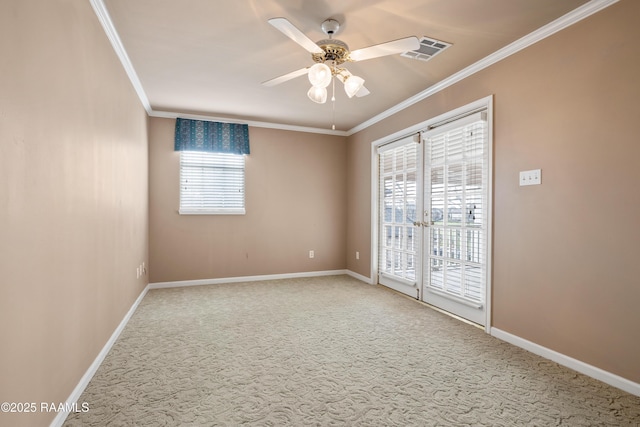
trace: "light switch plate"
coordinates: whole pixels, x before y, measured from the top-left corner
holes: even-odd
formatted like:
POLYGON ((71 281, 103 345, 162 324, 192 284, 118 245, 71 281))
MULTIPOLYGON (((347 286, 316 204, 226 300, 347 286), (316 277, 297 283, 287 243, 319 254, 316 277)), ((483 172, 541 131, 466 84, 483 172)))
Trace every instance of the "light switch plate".
POLYGON ((537 170, 521 171, 520 173, 519 186, 537 185, 541 185, 541 169, 535 169, 537 170))

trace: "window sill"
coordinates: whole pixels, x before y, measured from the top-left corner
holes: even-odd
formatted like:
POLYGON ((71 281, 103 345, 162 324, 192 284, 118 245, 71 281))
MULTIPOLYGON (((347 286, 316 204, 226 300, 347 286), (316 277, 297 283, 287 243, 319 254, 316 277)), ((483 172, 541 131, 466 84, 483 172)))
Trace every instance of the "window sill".
POLYGON ((181 215, 245 215, 245 209, 179 209, 178 212, 181 215))

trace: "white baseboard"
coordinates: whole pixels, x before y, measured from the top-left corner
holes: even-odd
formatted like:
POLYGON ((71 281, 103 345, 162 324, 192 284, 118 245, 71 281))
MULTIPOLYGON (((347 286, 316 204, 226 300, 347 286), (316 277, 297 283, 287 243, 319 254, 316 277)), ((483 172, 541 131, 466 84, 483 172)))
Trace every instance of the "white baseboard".
MULTIPOLYGON (((347 270, 331 270, 329 271, 322 271, 282 274, 225 278, 170 282, 153 283, 147 285, 133 304, 107 342, 81 379, 66 401, 66 407, 73 407, 95 374, 100 365, 104 360, 107 355, 148 291, 152 289, 225 283, 231 283, 251 281, 272 280, 292 278, 313 277, 349 274, 368 283, 369 279, 347 270)), ((61 427, 70 412, 59 412, 50 425, 50 427, 61 427)))
POLYGON ((153 283, 149 284, 149 289, 155 289, 179 287, 231 283, 270 280, 311 277, 339 275, 348 274, 348 270, 331 270, 327 271, 320 271, 293 273, 250 276, 232 277, 207 279, 153 283))
POLYGON ((350 270, 346 270, 346 274, 354 278, 364 282, 368 284, 375 284, 371 278, 362 275, 357 273, 350 270))
MULTIPOLYGON (((357 279, 369 284, 373 284, 372 279, 349 270, 332 270, 324 271, 226 278, 154 283, 146 286, 129 310, 69 397, 66 402, 66 407, 73 407, 123 330, 144 297, 150 289, 200 285, 281 279, 338 275, 346 274, 357 279)), ((640 384, 603 370, 499 329, 492 327, 490 331, 491 335, 495 337, 553 361, 576 371, 640 397, 640 384)), ((61 427, 70 412, 59 412, 50 425, 52 427, 61 427)))
POLYGON ((640 384, 629 380, 609 372, 588 364, 555 351, 514 335, 494 327, 492 327, 490 332, 492 336, 517 346, 569 368, 637 396, 640 396, 640 384))
MULTIPOLYGON (((73 408, 75 404, 89 383, 99 367, 124 329, 130 319, 149 290, 148 284, 135 301, 109 339, 93 362, 80 380, 78 384, 67 399, 65 403, 65 408, 73 408)), ((56 427, 62 426, 67 417, 70 412, 60 411, 49 426, 56 427)), ((76 406, 81 408, 81 405, 76 406)))

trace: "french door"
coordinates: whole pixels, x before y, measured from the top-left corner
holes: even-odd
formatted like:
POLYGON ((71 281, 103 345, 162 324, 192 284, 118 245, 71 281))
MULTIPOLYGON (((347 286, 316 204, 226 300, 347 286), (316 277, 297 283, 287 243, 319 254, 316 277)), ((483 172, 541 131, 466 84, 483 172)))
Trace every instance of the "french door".
POLYGON ((422 243, 422 236, 419 232, 418 218, 422 210, 422 153, 420 141, 416 134, 379 148, 378 152, 379 166, 379 221, 380 227, 378 233, 379 239, 379 283, 417 298, 419 294, 421 275, 421 266, 420 247, 422 243))
POLYGON ((379 149, 380 197, 379 262, 378 266, 380 283, 406 293, 447 311, 482 325, 486 324, 486 287, 488 271, 489 181, 489 157, 486 113, 479 112, 423 132, 420 145, 410 137, 379 149), (403 162, 409 152, 414 162, 403 162))
POLYGON ((484 113, 477 113, 423 133, 425 149, 424 174, 425 227, 423 233, 424 249, 423 258, 424 266, 422 300, 479 324, 485 325, 487 266, 488 214, 488 173, 489 167, 487 128, 484 113))

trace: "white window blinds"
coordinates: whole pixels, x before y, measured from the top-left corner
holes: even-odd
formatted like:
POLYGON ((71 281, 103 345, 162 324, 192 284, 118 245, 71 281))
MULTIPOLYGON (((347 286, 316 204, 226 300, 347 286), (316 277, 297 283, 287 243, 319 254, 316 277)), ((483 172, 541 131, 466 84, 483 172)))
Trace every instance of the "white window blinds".
POLYGON ((179 214, 245 214, 245 187, 245 155, 188 151, 180 151, 180 201, 179 214))

